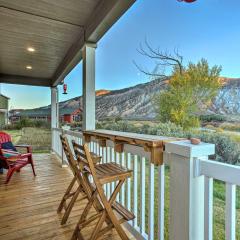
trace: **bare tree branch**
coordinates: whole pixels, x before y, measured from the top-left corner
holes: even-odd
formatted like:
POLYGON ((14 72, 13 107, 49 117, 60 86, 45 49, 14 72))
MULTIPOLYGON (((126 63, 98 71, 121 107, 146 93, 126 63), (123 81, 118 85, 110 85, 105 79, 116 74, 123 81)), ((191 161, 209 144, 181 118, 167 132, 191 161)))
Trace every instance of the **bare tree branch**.
MULTIPOLYGON (((181 56, 176 48, 174 49, 173 54, 171 54, 167 51, 163 52, 158 48, 157 49, 153 49, 146 39, 145 41, 145 48, 144 48, 141 43, 139 47, 137 50, 140 54, 154 60, 157 60, 156 65, 157 66, 161 66, 165 68, 168 67, 172 67, 170 68, 177 67, 181 75, 183 72, 183 57, 181 56)), ((150 76, 161 77, 167 77, 165 74, 161 73, 153 73, 145 70, 141 67, 135 62, 134 63, 135 65, 138 69, 140 71, 146 75, 150 76)))

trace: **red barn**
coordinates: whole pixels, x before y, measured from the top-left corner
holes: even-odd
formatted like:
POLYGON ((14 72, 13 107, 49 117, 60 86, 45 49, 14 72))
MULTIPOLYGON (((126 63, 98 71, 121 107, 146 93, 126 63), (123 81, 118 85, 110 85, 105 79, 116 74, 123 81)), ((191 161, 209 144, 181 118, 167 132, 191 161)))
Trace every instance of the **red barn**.
POLYGON ((65 123, 69 123, 78 122, 82 120, 82 110, 80 109, 75 109, 68 108, 64 109, 60 109, 60 121, 65 123))

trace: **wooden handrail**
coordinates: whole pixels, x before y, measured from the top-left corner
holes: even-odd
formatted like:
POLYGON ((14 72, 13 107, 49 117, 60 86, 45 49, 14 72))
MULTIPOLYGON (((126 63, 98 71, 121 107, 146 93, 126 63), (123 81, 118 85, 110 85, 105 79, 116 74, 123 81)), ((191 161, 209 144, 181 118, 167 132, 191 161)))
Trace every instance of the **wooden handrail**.
POLYGON ((85 142, 90 142, 92 138, 95 138, 99 143, 101 147, 106 147, 106 141, 109 140, 114 142, 115 146, 115 151, 120 153, 124 151, 124 144, 128 144, 143 147, 146 152, 150 152, 151 156, 151 162, 155 165, 162 165, 163 163, 163 156, 164 146, 166 142, 176 141, 183 140, 182 138, 178 138, 158 136, 141 134, 125 132, 106 130, 89 130, 87 131, 83 131, 83 135, 85 140, 85 142))

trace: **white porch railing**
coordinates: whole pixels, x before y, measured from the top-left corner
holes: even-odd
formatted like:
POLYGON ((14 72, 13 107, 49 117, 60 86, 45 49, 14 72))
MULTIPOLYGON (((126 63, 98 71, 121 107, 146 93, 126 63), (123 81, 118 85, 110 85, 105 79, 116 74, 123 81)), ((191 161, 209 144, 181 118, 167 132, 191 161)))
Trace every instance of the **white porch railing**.
POLYGON ((236 186, 240 186, 240 167, 206 160, 199 160, 199 174, 205 176, 205 236, 205 240, 213 240, 213 183, 214 179, 224 181, 226 186, 225 199, 225 239, 230 240, 236 240, 236 186))
MULTIPOLYGON (((164 240, 164 222, 166 219, 164 214, 165 176, 165 165, 170 167, 170 206, 169 213, 170 217, 169 230, 171 240, 189 239, 194 240, 200 239, 211 240, 213 229, 213 179, 217 179, 226 182, 226 240, 235 240, 236 204, 236 185, 240 186, 240 168, 235 166, 224 164, 202 159, 208 155, 212 154, 213 145, 208 144, 204 145, 196 152, 197 147, 191 148, 186 144, 170 143, 166 145, 166 151, 164 154, 164 165, 160 166, 154 166, 150 161, 150 155, 141 147, 124 144, 124 153, 121 154, 114 151, 114 145, 112 141, 107 141, 107 147, 103 148, 95 141, 90 142, 90 150, 102 156, 102 161, 107 162, 114 161, 122 164, 133 170, 133 177, 126 182, 117 198, 121 203, 135 214, 136 218, 125 226, 136 236, 137 239, 164 240), (183 148, 184 146, 184 152, 188 146, 189 153, 185 155, 181 152, 183 148), (186 205, 188 209, 189 216, 186 216, 186 205), (191 216, 191 214, 198 214, 197 218, 191 216), (178 174, 184 174, 183 178, 178 174), (195 204, 198 208, 196 211, 195 204), (186 227, 182 226, 186 223, 186 227)), ((66 164, 61 145, 59 135, 63 133, 68 137, 69 141, 74 140, 81 144, 83 139, 82 133, 64 130, 55 128, 53 130, 53 150, 58 156, 62 158, 62 163, 66 164)), ((106 194, 109 196, 113 190, 115 184, 109 184, 105 186, 106 194)))

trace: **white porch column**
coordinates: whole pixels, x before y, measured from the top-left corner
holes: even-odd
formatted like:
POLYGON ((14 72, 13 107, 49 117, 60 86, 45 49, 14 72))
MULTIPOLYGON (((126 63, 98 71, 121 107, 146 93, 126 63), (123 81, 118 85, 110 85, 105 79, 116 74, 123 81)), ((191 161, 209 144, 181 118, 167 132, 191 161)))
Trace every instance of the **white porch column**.
POLYGON ((182 239, 187 240, 204 240, 204 177, 198 175, 198 158, 206 157, 215 153, 215 144, 202 143, 198 145, 192 145, 189 140, 176 142, 166 143, 165 150, 171 154, 169 161, 170 165, 170 223, 169 227, 170 233, 170 240, 178 240, 182 239))
POLYGON ((83 68, 83 124, 82 129, 85 130, 94 130, 95 128, 95 54, 96 44, 88 43, 86 43, 82 50, 83 68))
MULTIPOLYGON (((54 128, 58 128, 59 126, 59 117, 58 100, 58 91, 57 87, 53 87, 55 88, 51 88, 51 129, 54 128)), ((54 133, 52 130, 52 149, 54 148, 54 144, 55 138, 54 140, 55 135, 54 137, 54 133)))

